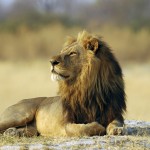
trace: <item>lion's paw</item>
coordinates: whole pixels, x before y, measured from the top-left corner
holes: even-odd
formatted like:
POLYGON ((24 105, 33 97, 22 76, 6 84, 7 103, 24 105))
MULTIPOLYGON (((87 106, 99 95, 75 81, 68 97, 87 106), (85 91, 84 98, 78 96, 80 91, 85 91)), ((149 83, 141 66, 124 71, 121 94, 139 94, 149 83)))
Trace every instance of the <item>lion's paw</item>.
POLYGON ((107 129, 107 134, 110 135, 123 135, 124 133, 124 128, 122 127, 116 127, 112 128, 111 127, 108 131, 107 129))
POLYGON ((94 122, 86 124, 85 128, 86 127, 85 129, 84 129, 88 136, 101 135, 105 135, 106 134, 106 130, 105 127, 104 127, 100 124, 96 122, 94 122))
POLYGON ((5 136, 19 136, 19 134, 16 128, 14 126, 13 128, 9 128, 2 134, 5 136))

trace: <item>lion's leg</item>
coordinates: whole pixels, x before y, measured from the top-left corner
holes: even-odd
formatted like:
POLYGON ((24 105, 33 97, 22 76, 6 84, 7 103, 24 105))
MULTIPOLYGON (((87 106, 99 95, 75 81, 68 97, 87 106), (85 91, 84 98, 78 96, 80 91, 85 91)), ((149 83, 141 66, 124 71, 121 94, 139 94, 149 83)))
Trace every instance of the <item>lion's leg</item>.
POLYGON ((124 124, 122 121, 117 120, 113 120, 107 127, 106 129, 106 133, 109 135, 123 135, 124 133, 124 126, 123 128, 124 124))
POLYGON ((13 128, 9 128, 2 134, 5 136, 13 136, 24 137, 28 137, 37 136, 38 134, 37 129, 35 127, 31 126, 27 126, 25 127, 19 128, 11 127, 13 128))
POLYGON ((68 136, 89 136, 100 135, 104 135, 105 133, 106 132, 104 127, 96 122, 91 122, 93 123, 83 124, 77 124, 71 123, 67 124, 65 130, 66 128, 66 132, 68 136))
POLYGON ((29 99, 23 100, 18 103, 7 108, 0 116, 0 133, 2 133, 7 129, 13 127, 20 127, 25 126, 34 119, 37 108, 39 105, 45 98, 43 97, 44 98, 39 98, 29 99))

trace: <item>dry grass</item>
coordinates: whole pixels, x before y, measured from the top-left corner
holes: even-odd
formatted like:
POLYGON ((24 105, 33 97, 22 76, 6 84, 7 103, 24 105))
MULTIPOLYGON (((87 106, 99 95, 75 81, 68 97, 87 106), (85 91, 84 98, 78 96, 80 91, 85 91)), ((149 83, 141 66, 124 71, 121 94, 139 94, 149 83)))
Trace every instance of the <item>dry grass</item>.
POLYGON ((39 62, 29 63, 31 62, 25 63, 19 63, 15 64, 6 62, 7 63, 0 63, 0 85, 1 83, 0 90, 0 101, 1 105, 0 106, 0 112, 1 112, 8 106, 13 104, 19 100, 21 99, 34 97, 47 96, 52 96, 56 95, 57 84, 56 83, 52 83, 50 79, 50 65, 48 61, 46 62, 42 61, 44 62, 39 62))
MULTIPOLYGON (((9 137, 0 136, 0 142, 1 140, 0 146, 7 145, 11 146, 8 148, 14 149, 12 150, 18 149, 18 146, 21 149, 64 149, 75 149, 73 150, 82 149, 100 149, 121 150, 119 149, 126 150, 145 150, 150 148, 150 140, 148 137, 132 136, 98 136, 90 137, 70 138, 56 138, 40 137, 24 138, 26 137, 21 138, 9 137)), ((6 146, 5 148, 2 149, 6 149, 6 146)), ((2 148, 1 146, 0 149, 2 148)))
MULTIPOLYGON (((62 46, 62 43, 64 43, 65 37, 68 35, 72 35, 76 37, 77 33, 82 30, 84 30, 80 27, 75 27, 67 28, 59 23, 53 23, 55 24, 50 24, 49 26, 41 28, 40 30, 32 31, 28 30, 27 28, 23 26, 19 29, 17 33, 8 33, 4 32, 0 33, 0 58, 8 60, 13 59, 13 60, 18 59, 22 60, 23 59, 29 59, 31 60, 37 58, 46 58, 58 52, 62 46)), ((144 28, 139 31, 135 32, 129 28, 126 27, 120 28, 112 26, 107 26, 98 28, 90 29, 86 29, 88 30, 92 33, 94 33, 100 35, 105 38, 103 39, 108 42, 110 46, 114 49, 116 54, 120 60, 126 61, 131 60, 133 61, 140 60, 144 61, 149 59, 150 57, 150 53, 149 49, 150 45, 149 38, 150 40, 150 32, 148 29, 144 28)))
POLYGON ((97 33, 103 37, 104 37, 104 40, 113 48, 114 52, 121 61, 142 61, 148 60, 150 57, 150 53, 149 49, 150 45, 149 38, 150 40, 150 30, 144 28, 136 32, 135 32, 129 28, 117 28, 113 26, 107 26, 100 29, 101 30, 96 30, 95 34, 96 33, 97 33))
POLYGON ((132 119, 141 120, 150 121, 150 116, 149 118, 150 111, 150 107, 149 103, 150 97, 150 67, 150 63, 146 63, 148 64, 137 64, 127 65, 124 69, 124 73, 126 84, 127 102, 127 111, 128 109, 127 116, 126 114, 127 119, 132 119))
POLYGON ((59 24, 51 24, 50 26, 43 28, 39 30, 34 31, 30 31, 24 27, 21 27, 19 31, 16 33, 8 33, 2 32, 0 35, 0 58, 4 59, 5 60, 9 59, 14 60, 18 59, 21 60, 27 59, 32 60, 35 58, 39 57, 40 58, 47 58, 51 55, 55 54, 59 51, 61 47, 63 42, 64 42, 65 36, 69 35, 70 31, 73 35, 79 29, 77 28, 71 28, 70 30, 66 29, 63 25, 59 24))

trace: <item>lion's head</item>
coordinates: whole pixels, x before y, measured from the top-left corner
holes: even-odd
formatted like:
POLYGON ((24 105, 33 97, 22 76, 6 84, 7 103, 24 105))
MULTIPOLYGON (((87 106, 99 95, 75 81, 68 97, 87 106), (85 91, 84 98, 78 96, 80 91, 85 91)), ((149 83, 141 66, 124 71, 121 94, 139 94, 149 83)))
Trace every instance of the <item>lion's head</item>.
POLYGON ((73 38, 69 38, 63 47, 60 54, 56 56, 51 59, 52 69, 51 68, 52 75, 52 79, 59 81, 59 93, 62 98, 64 106, 64 111, 67 115, 69 120, 73 122, 80 123, 86 123, 94 121, 98 121, 105 126, 116 117, 123 120, 122 114, 126 107, 125 102, 124 83, 122 77, 122 72, 119 64, 109 48, 106 43, 101 40, 98 36, 92 35, 84 31, 78 34, 77 39, 73 38))
POLYGON ((90 79, 90 72, 93 71, 91 72, 95 71, 91 69, 92 65, 95 67, 100 64, 99 60, 96 56, 97 51, 98 47, 98 39, 97 41, 96 37, 93 37, 86 32, 85 31, 81 33, 79 33, 77 40, 73 38, 70 37, 64 45, 64 46, 59 55, 54 57, 51 59, 52 69, 52 76, 51 76, 53 80, 63 80, 67 82, 75 82, 80 78, 82 78, 83 74, 87 74, 88 73, 90 79))

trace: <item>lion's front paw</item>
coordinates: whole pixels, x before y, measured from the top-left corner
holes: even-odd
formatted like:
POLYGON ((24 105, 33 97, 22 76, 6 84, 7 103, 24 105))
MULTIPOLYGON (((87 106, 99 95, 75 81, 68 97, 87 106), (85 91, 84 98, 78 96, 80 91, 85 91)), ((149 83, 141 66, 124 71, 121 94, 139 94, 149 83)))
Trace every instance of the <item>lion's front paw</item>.
POLYGON ((124 133, 124 128, 122 127, 112 127, 114 128, 110 128, 107 130, 107 134, 110 135, 123 135, 124 133))
POLYGON ((9 128, 2 134, 5 136, 19 136, 19 134, 16 128, 14 126, 13 128, 9 128))
POLYGON ((85 127, 84 132, 87 133, 85 134, 89 136, 100 135, 105 135, 106 134, 106 130, 105 127, 104 127, 100 124, 96 122, 91 122, 93 123, 89 123, 85 125, 85 127))

